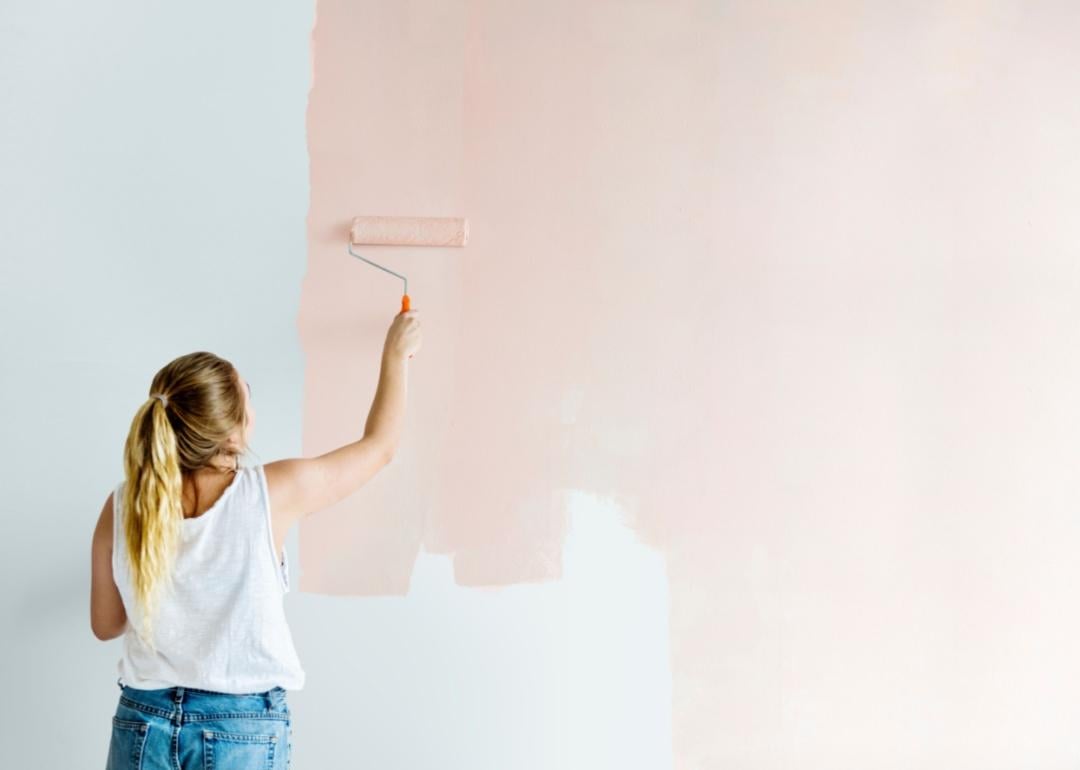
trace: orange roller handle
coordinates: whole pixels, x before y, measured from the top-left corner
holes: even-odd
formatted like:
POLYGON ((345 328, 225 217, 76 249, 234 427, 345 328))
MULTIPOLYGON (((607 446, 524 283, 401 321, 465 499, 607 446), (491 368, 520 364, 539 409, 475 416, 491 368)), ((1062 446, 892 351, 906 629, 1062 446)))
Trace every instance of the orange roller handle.
MULTIPOLYGON (((401 309, 401 313, 405 313, 410 311, 411 305, 410 298, 408 294, 403 294, 402 299, 401 309)), ((409 357, 410 359, 414 356, 410 353, 409 357)))

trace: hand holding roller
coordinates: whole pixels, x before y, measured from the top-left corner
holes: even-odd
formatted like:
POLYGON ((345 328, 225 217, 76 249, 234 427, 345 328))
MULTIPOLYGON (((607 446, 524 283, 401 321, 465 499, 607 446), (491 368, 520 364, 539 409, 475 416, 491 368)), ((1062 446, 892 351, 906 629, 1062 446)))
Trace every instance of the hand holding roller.
POLYGON ((384 359, 388 355, 395 359, 407 357, 412 358, 412 352, 420 350, 422 339, 422 334, 420 322, 415 311, 408 311, 397 314, 393 319, 387 332, 384 344, 384 359))

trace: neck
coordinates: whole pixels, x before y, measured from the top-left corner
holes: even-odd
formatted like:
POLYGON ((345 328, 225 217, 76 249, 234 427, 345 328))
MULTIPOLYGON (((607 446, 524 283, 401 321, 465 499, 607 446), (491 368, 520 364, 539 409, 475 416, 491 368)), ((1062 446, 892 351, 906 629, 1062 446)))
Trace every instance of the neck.
POLYGON ((216 474, 234 472, 239 469, 238 458, 234 456, 218 456, 211 459, 208 464, 196 470, 195 474, 204 471, 208 472, 212 471, 216 474))

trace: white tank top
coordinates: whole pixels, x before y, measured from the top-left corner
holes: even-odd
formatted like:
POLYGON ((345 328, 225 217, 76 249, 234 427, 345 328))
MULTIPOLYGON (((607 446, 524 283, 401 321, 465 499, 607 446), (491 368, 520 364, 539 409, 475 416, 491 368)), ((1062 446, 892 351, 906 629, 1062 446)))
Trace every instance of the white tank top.
POLYGON ((132 623, 138 618, 122 526, 123 481, 114 489, 113 575, 129 617, 123 636, 123 654, 117 665, 121 683, 140 690, 181 686, 227 693, 256 693, 278 686, 291 690, 302 689, 305 679, 286 620, 283 598, 289 589, 286 555, 278 562, 273 541, 268 490, 263 466, 241 467, 215 503, 201 516, 182 519, 180 540, 174 566, 172 591, 162 590, 153 625, 156 653, 140 639, 132 623))

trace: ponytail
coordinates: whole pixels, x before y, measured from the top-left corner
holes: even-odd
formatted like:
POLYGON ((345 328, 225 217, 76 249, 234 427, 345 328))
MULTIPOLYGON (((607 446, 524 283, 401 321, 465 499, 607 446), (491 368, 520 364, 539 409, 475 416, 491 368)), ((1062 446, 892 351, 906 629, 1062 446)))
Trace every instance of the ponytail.
POLYGON ((153 616, 158 606, 161 591, 171 585, 172 567, 180 532, 183 515, 182 502, 182 477, 177 447, 177 437, 168 416, 166 401, 154 395, 137 412, 132 422, 124 450, 125 482, 123 496, 124 538, 136 604, 142 615, 141 622, 132 621, 139 635, 151 649, 156 649, 153 640, 153 616))

